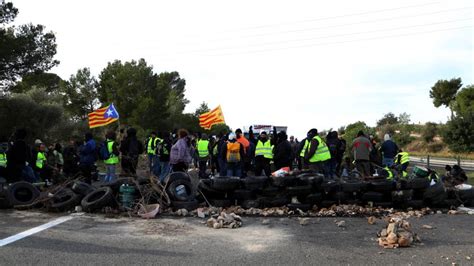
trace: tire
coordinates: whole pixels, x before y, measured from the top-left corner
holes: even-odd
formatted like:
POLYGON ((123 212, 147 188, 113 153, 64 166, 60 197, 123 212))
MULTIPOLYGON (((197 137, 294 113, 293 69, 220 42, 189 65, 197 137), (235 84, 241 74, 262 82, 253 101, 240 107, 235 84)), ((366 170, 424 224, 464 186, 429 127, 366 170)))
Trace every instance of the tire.
POLYGON ((39 190, 30 183, 22 181, 11 184, 7 190, 7 196, 8 200, 12 206, 23 205, 28 205, 33 203, 40 195, 39 190))
POLYGON ((273 185, 280 187, 285 187, 292 186, 296 185, 298 180, 296 177, 292 176, 286 176, 282 177, 274 177, 272 178, 273 182, 273 185))
POLYGON ((299 209, 300 210, 304 212, 305 212, 309 211, 312 207, 312 205, 311 204, 307 204, 301 203, 297 204, 291 203, 292 204, 287 204, 287 206, 290 210, 295 211, 299 209))
POLYGON ((95 190, 95 188, 91 185, 88 184, 84 182, 78 181, 76 181, 72 184, 71 189, 74 193, 75 193, 79 195, 85 196, 95 190))
POLYGON ((260 208, 261 205, 259 201, 257 200, 245 200, 240 203, 241 207, 245 209, 256 208, 260 208))
POLYGON ((416 177, 409 180, 408 179, 407 187, 418 190, 428 188, 430 185, 430 180, 429 180, 426 178, 418 178, 416 177))
POLYGON ((237 189, 240 188, 241 182, 242 181, 238 178, 234 177, 219 177, 221 178, 216 178, 212 180, 212 188, 219 191, 232 191, 237 189))
POLYGON ((239 200, 250 200, 255 198, 255 193, 252 191, 250 190, 238 189, 233 192, 231 197, 234 199, 239 200))
POLYGON ((65 188, 61 190, 54 194, 54 195, 52 199, 51 209, 55 211, 62 212, 74 209, 77 205, 80 205, 81 201, 81 196, 77 194, 73 191, 70 189, 65 188))
POLYGON ((203 179, 202 181, 201 179, 198 185, 198 189, 203 193, 206 198, 221 199, 225 198, 226 194, 225 192, 219 191, 216 190, 211 187, 212 183, 212 180, 207 179, 203 179))
POLYGON ((405 203, 408 201, 412 200, 413 194, 413 190, 400 190, 396 191, 393 191, 392 194, 392 201, 398 203, 405 203))
POLYGON ((273 197, 277 195, 281 191, 276 187, 275 187, 271 186, 273 187, 268 187, 263 189, 260 194, 263 196, 273 197))
POLYGON ((300 186, 288 187, 287 186, 286 191, 289 196, 306 196, 312 193, 312 186, 308 185, 306 186, 300 186))
POLYGON ((466 201, 468 201, 474 199, 474 187, 473 189, 465 190, 459 190, 458 189, 457 194, 461 200, 466 201))
POLYGON ((101 209, 102 208, 108 206, 112 206, 114 203, 114 199, 113 190, 109 187, 103 187, 94 191, 87 195, 82 199, 81 204, 84 210, 90 212, 101 209))
POLYGON ((322 201, 323 197, 321 193, 314 193, 309 195, 308 195, 305 200, 304 203, 310 204, 315 205, 313 204, 318 204, 322 201))
POLYGON ((164 181, 165 185, 166 183, 170 183, 179 180, 183 180, 191 182, 191 178, 190 177, 187 173, 183 172, 173 172, 171 173, 165 177, 164 181))
POLYGON ((6 195, 0 197, 0 209, 6 209, 11 208, 11 205, 9 200, 8 197, 5 197, 6 195))
POLYGON ((177 179, 167 184, 166 191, 168 195, 172 201, 178 201, 189 202, 194 200, 195 198, 195 192, 192 185, 190 181, 183 179, 177 179), (179 195, 176 190, 177 187, 181 185, 185 187, 186 192, 185 195, 179 195))
POLYGON ((340 191, 330 195, 329 199, 337 202, 338 203, 342 203, 346 201, 346 194, 344 192, 340 191))
POLYGON ((406 206, 414 209, 420 209, 424 207, 425 205, 423 201, 421 200, 411 200, 406 203, 406 206))
POLYGON ((442 205, 447 198, 447 195, 446 190, 443 184, 442 183, 438 183, 426 189, 423 195, 423 199, 426 204, 433 206, 442 205))
POLYGON ((326 193, 330 193, 339 191, 340 187, 340 184, 338 182, 334 181, 326 181, 321 184, 321 189, 326 193))
POLYGON ((111 182, 105 182, 100 184, 100 187, 107 187, 111 188, 114 193, 118 193, 121 185, 125 184, 134 185, 133 181, 132 183, 128 178, 119 178, 111 182))
POLYGON ((359 192, 363 190, 367 187, 367 184, 364 182, 356 180, 355 181, 351 180, 347 180, 349 181, 343 181, 341 184, 341 188, 343 192, 359 192))
POLYGON ((354 205, 363 206, 363 205, 362 201, 358 200, 348 200, 346 203, 350 205, 354 205))
POLYGON ((221 199, 217 200, 219 199, 214 199, 212 202, 213 206, 216 207, 222 207, 224 208, 229 207, 233 205, 233 201, 225 199, 219 200, 221 199))
POLYGON ((269 182, 269 178, 265 176, 257 176, 255 177, 246 177, 243 181, 244 187, 249 190, 262 190, 269 182))
POLYGON ((456 208, 462 203, 458 201, 460 200, 454 199, 445 199, 441 206, 441 207, 450 208, 454 207, 456 208))
POLYGON ((378 181, 374 181, 370 182, 368 188, 372 191, 383 193, 386 192, 391 192, 395 189, 395 185, 394 182, 386 180, 382 180, 378 181))
POLYGON ((286 197, 281 196, 278 196, 274 197, 270 197, 272 198, 266 197, 259 198, 257 199, 260 203, 260 206, 265 208, 272 207, 281 207, 286 205, 290 203, 291 201, 286 197))
POLYGON ((186 209, 187 211, 191 211, 196 210, 199 206, 199 205, 198 201, 194 199, 195 200, 187 201, 172 201, 171 204, 173 210, 186 209))
POLYGON ((363 194, 362 195, 361 199, 365 202, 383 202, 384 198, 384 196, 382 193, 378 192, 367 192, 363 194))

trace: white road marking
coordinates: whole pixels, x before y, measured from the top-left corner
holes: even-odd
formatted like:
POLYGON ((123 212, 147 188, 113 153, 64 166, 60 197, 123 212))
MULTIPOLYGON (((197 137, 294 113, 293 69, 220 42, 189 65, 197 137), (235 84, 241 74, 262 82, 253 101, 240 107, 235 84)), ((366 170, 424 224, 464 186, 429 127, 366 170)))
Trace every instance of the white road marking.
POLYGON ((17 234, 6 238, 1 240, 0 241, 0 247, 2 247, 9 244, 24 238, 40 232, 70 220, 74 218, 73 216, 64 216, 66 217, 61 217, 42 225, 35 227, 23 232, 17 234))

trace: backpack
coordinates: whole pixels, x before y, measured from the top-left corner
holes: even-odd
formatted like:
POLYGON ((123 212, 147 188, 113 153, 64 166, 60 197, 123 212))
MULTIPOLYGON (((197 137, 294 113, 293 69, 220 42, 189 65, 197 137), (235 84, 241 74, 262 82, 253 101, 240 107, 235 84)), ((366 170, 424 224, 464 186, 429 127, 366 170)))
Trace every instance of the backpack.
POLYGON ((139 157, 137 156, 141 153, 140 151, 139 142, 135 139, 130 139, 128 146, 128 155, 132 157, 139 157))
POLYGON ((238 142, 234 142, 234 143, 231 142, 227 144, 227 153, 226 158, 228 163, 237 163, 241 161, 240 152, 240 145, 242 145, 238 142))
POLYGON ((104 141, 104 142, 100 144, 99 149, 98 156, 100 160, 106 160, 110 158, 110 154, 108 150, 108 146, 106 141, 104 141))

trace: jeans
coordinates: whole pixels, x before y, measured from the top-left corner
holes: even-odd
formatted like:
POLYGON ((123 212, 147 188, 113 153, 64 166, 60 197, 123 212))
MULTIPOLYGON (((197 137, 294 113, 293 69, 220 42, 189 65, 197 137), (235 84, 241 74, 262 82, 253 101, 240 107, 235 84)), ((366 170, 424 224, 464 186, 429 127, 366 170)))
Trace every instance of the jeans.
POLYGON ((219 176, 226 176, 227 172, 225 160, 223 158, 219 157, 218 159, 219 169, 220 167, 219 172, 219 176))
POLYGON ((159 177, 161 182, 164 182, 165 179, 168 174, 170 173, 171 169, 169 162, 170 161, 163 162, 165 161, 161 162, 160 163, 161 172, 159 177))
POLYGON ((201 160, 198 162, 199 166, 199 177, 202 178, 207 178, 206 174, 207 166, 207 160, 201 160))
POLYGON ((336 177, 337 160, 334 158, 332 158, 326 162, 328 170, 328 175, 333 178, 336 177))
POLYGON ((388 167, 392 167, 392 166, 394 163, 394 159, 392 158, 386 158, 384 157, 382 161, 382 164, 388 167))
POLYGON ((158 157, 159 156, 154 156, 153 161, 152 172, 156 177, 160 177, 161 175, 162 170, 161 167, 160 161, 158 157))
POLYGON ((157 159, 158 157, 156 155, 152 154, 148 154, 149 168, 150 172, 153 172, 155 167, 157 163, 157 159))
POLYGON ((116 178, 116 165, 114 164, 106 164, 106 176, 104 181, 107 182, 111 182, 115 180, 116 178))
POLYGON ((240 177, 241 177, 242 173, 242 167, 241 163, 228 163, 227 166, 227 176, 240 177))
POLYGON ((33 170, 30 166, 25 166, 22 170, 22 176, 25 181, 32 183, 38 182, 39 181, 39 177, 36 176, 34 171, 33 170))

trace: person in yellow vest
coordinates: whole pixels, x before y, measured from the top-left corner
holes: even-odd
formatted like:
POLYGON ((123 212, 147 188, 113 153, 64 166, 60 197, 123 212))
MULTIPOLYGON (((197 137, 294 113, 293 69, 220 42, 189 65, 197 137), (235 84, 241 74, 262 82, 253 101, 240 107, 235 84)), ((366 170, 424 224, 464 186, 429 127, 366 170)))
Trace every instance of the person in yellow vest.
POLYGON ((310 136, 310 132, 308 132, 307 135, 307 137, 300 142, 298 147, 297 154, 298 163, 298 167, 300 170, 304 169, 308 169, 308 165, 304 157, 309 145, 310 141, 313 138, 310 136))
POLYGON ((111 182, 115 180, 116 178, 116 166, 119 162, 119 158, 120 152, 119 154, 118 146, 116 140, 116 133, 112 131, 109 131, 106 135, 106 139, 105 143, 108 153, 108 159, 105 159, 104 162, 106 166, 106 176, 104 181, 107 182, 111 182))
POLYGON ((268 138, 267 134, 264 130, 261 133, 255 149, 255 175, 258 176, 262 174, 263 170, 266 176, 271 176, 271 171, 270 164, 273 158, 273 146, 268 138))
POLYGON ((407 169, 410 161, 409 154, 408 152, 404 152, 400 149, 397 155, 395 156, 394 161, 395 164, 399 166, 398 167, 399 172, 401 172, 403 178, 405 178, 408 176, 407 169))
POLYGON ((207 168, 207 164, 210 158, 211 151, 210 148, 210 143, 207 134, 203 133, 200 138, 197 142, 197 147, 196 151, 198 159, 199 173, 199 177, 202 178, 207 178, 206 172, 207 168))
POLYGON ((223 150, 222 154, 224 158, 226 164, 227 176, 238 177, 242 177, 243 172, 242 171, 242 161, 245 155, 245 149, 243 145, 239 142, 238 142, 236 138, 236 134, 231 132, 228 137, 227 143, 223 146, 223 150))
POLYGON ((7 139, 4 139, 3 136, 0 140, 0 177, 7 178, 7 170, 6 172, 7 164, 7 156, 8 144, 7 139))
POLYGON ((36 181, 38 181, 41 179, 45 180, 47 178, 46 175, 47 160, 46 153, 46 145, 40 141, 36 141, 35 143, 35 147, 33 157, 33 169, 36 177, 36 181))
POLYGON ((318 130, 313 128, 308 132, 311 140, 306 151, 305 156, 305 160, 308 164, 309 168, 310 169, 316 172, 324 174, 326 176, 328 176, 328 172, 327 165, 328 161, 332 158, 328 147, 324 140, 318 135, 318 130))
MULTIPOLYGON (((157 138, 157 133, 154 131, 152 131, 149 138, 147 139, 146 144, 146 149, 148 157, 149 165, 149 169, 150 173, 156 172, 155 167, 159 166, 159 162, 157 160, 157 154, 156 154, 158 143, 159 145, 160 140, 161 139, 157 138)), ((154 173, 156 174, 154 175, 158 174, 159 177, 159 173, 154 173)))

